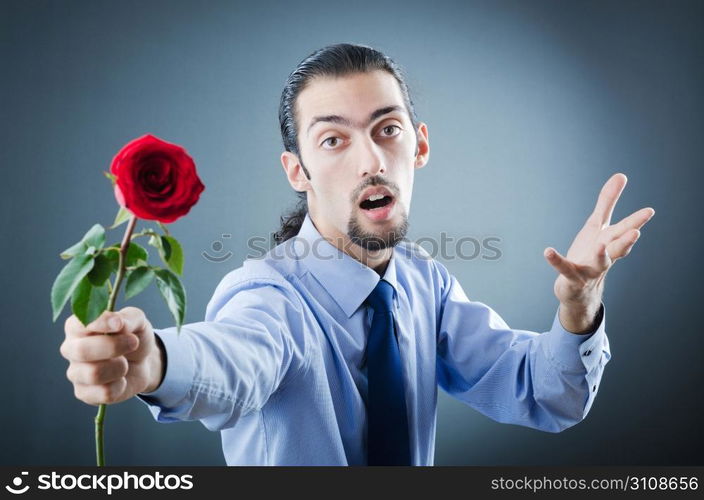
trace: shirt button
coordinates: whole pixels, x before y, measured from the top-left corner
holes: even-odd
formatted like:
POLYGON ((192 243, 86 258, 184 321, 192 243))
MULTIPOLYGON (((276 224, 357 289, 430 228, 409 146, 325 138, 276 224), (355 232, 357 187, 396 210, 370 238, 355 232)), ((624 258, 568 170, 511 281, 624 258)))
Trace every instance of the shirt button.
POLYGON ((592 351, 590 350, 588 350, 584 352, 584 356, 588 356, 590 355, 592 351))

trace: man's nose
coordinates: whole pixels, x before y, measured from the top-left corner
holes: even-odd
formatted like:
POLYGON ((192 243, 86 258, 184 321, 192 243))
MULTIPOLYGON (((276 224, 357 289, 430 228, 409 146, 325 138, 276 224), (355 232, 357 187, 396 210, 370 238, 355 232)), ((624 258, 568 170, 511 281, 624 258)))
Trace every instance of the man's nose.
POLYGON ((372 140, 368 139, 360 142, 358 157, 359 172, 360 176, 372 176, 386 173, 386 168, 380 147, 372 140))

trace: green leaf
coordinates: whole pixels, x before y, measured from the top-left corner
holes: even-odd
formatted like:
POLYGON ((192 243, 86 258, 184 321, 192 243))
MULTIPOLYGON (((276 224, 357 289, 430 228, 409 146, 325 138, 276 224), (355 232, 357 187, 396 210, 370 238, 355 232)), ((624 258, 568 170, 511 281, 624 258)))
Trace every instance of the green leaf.
POLYGON ((53 321, 56 321, 66 303, 78 284, 90 271, 94 265, 94 258, 89 255, 82 254, 76 256, 67 263, 57 276, 52 286, 51 293, 51 300, 53 315, 53 321))
POLYGON ((82 238, 80 241, 60 253, 60 257, 63 259, 68 259, 84 253, 92 248, 91 255, 93 254, 95 249, 99 249, 103 248, 105 240, 105 229, 99 224, 94 224, 82 238))
POLYGON ((171 251, 170 244, 164 241, 161 236, 157 234, 153 234, 150 238, 148 242, 151 246, 155 247, 158 251, 159 255, 164 263, 167 264, 167 260, 169 255, 171 251))
POLYGON ((161 248, 163 249, 163 253, 162 258, 164 262, 168 264, 168 262, 171 258, 172 251, 171 242, 168 240, 163 236, 158 236, 161 241, 161 248))
POLYGON ((88 247, 93 246, 98 249, 102 249, 104 245, 105 241, 105 230, 102 225, 98 224, 94 224, 84 236, 81 241, 88 247))
POLYGON ((171 270, 180 275, 184 274, 183 273, 184 258, 182 248, 179 242, 174 238, 170 236, 152 235, 148 243, 157 249, 162 260, 171 270))
POLYGON ((114 246, 107 247, 103 250, 102 255, 110 261, 111 265, 114 269, 118 269, 119 259, 119 245, 112 245, 114 246))
POLYGON ((104 175, 110 180, 113 186, 116 184, 117 178, 116 176, 109 172, 105 171, 104 170, 104 175))
POLYGON ((164 248, 164 241, 161 236, 155 233, 151 235, 148 241, 148 244, 156 248, 163 262, 166 263, 167 261, 167 257, 166 252, 168 251, 170 254, 170 245, 168 248, 164 248))
POLYGON ((102 286, 109 277, 110 277, 111 273, 117 270, 118 261, 104 254, 98 254, 95 258, 94 266, 87 276, 93 286, 102 286))
POLYGON ((124 207, 121 206, 117 214, 113 223, 108 229, 113 229, 119 226, 131 218, 132 213, 124 207))
POLYGON ((128 272, 125 293, 125 299, 129 299, 140 293, 151 283, 155 276, 154 271, 147 266, 140 266, 133 270, 128 272))
POLYGON ((185 316, 186 300, 185 291, 177 275, 167 269, 154 268, 157 285, 164 299, 176 322, 177 328, 179 332, 185 316))
POLYGON ((63 259, 68 259, 76 256, 77 255, 85 253, 87 246, 83 241, 80 241, 75 244, 62 252, 61 251, 60 257, 63 259))
MULTIPOLYGON (((135 242, 131 241, 127 250, 125 262, 125 267, 132 267, 142 265, 146 265, 148 260, 148 255, 147 250, 135 242)), ((106 249, 106 255, 111 259, 115 259, 119 263, 119 251, 121 244, 114 244, 106 249)))
POLYGON ((147 250, 138 244, 134 242, 130 242, 127 252, 126 257, 126 266, 135 266, 145 264, 146 266, 148 259, 148 254, 147 250))
POLYGON ((84 325, 87 325, 99 317, 101 313, 107 309, 109 297, 107 283, 100 286, 93 286, 87 275, 79 282, 72 295, 72 311, 84 325))
POLYGON ((165 249, 168 244, 170 251, 166 263, 172 271, 180 275, 184 274, 183 273, 184 257, 182 248, 179 242, 174 238, 170 236, 161 236, 165 249))

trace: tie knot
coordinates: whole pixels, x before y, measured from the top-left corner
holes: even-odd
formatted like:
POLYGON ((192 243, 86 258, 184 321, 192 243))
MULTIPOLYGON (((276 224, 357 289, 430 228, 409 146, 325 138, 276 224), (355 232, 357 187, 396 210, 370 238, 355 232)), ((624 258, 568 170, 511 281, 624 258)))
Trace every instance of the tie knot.
POLYGON ((391 312, 392 308, 393 288, 391 284, 385 280, 381 279, 365 301, 376 312, 391 312))

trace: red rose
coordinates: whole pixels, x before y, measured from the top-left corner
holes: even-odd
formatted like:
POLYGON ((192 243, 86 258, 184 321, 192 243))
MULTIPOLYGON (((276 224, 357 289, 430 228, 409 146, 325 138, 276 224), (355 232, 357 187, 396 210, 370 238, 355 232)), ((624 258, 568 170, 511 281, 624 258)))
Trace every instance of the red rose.
POLYGON ((147 134, 128 143, 115 155, 110 168, 111 173, 116 177, 115 194, 118 203, 139 218, 149 220, 155 220, 165 223, 170 223, 188 213, 191 207, 197 202, 201 192, 205 189, 197 174, 193 160, 181 146, 164 141, 152 135, 147 134))

